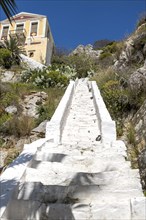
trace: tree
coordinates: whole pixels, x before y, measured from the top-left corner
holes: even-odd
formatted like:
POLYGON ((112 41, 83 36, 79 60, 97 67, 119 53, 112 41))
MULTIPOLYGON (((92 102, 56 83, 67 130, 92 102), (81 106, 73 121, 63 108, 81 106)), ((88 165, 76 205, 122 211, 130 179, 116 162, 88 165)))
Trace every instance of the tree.
POLYGON ((3 10, 10 22, 10 24, 12 19, 10 18, 18 11, 16 10, 17 8, 15 1, 16 0, 0 0, 0 6, 1 6, 3 10))
POLYGON ((3 48, 8 49, 11 53, 12 63, 15 64, 19 65, 21 60, 21 56, 19 55, 24 54, 25 54, 25 51, 23 47, 24 46, 20 46, 18 40, 15 38, 10 37, 10 39, 9 40, 5 40, 2 46, 3 48))

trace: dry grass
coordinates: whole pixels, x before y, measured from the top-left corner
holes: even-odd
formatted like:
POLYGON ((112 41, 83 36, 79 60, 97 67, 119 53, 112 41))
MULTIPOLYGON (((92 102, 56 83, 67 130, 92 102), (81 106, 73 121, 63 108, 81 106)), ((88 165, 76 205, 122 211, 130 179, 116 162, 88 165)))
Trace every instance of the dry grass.
POLYGON ((97 84, 99 87, 100 89, 107 81, 112 80, 116 80, 117 76, 117 73, 110 67, 108 68, 99 68, 95 75, 94 76, 91 80, 95 80, 97 83, 97 84))

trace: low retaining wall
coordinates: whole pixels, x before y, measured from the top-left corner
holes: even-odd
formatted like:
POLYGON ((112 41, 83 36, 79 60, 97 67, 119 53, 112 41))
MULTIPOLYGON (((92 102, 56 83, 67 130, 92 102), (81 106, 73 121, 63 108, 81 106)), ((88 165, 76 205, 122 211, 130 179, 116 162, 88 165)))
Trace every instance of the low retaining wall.
POLYGON ((36 152, 38 147, 42 146, 46 141, 46 139, 44 138, 33 142, 30 144, 25 144, 24 147, 23 151, 21 153, 9 166, 2 174, 0 177, 0 220, 2 215, 5 210, 9 200, 12 194, 12 192, 14 188, 18 183, 20 180, 26 169, 28 164, 36 152))
POLYGON ((112 120, 110 115, 107 109, 102 97, 95 81, 91 81, 91 87, 94 103, 94 104, 96 111, 97 116, 99 119, 99 124, 101 132, 102 142, 111 142, 116 140, 116 128, 115 121, 112 120))
POLYGON ((59 144, 61 143, 61 137, 64 126, 66 119, 66 118, 68 114, 68 110, 70 106, 72 99, 75 87, 77 82, 71 81, 70 82, 70 83, 66 90, 64 95, 59 104, 54 114, 49 122, 47 123, 46 128, 46 138, 49 139, 53 139, 54 143, 59 144))

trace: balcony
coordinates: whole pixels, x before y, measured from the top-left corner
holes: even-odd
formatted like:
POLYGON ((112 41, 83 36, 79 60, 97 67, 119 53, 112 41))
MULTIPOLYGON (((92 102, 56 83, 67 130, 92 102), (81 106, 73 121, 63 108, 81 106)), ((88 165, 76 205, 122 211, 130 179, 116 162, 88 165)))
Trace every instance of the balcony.
POLYGON ((21 43, 21 45, 25 43, 26 37, 27 34, 25 29, 17 29, 9 32, 9 36, 12 38, 16 38, 18 41, 20 45, 21 43))

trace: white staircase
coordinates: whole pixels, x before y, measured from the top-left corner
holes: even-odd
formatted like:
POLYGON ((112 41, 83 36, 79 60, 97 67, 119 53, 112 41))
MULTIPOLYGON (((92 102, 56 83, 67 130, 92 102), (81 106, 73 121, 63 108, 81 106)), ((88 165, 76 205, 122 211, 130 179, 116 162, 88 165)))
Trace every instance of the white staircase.
POLYGON ((132 170, 130 166, 130 162, 125 160, 126 155, 124 146, 120 145, 118 141, 113 144, 101 142, 102 136, 98 120, 93 101, 93 97, 90 91, 87 80, 80 79, 77 84, 70 109, 62 135, 61 144, 56 144, 51 141, 46 141, 43 145, 38 148, 36 153, 30 162, 21 179, 14 191, 2 216, 2 219, 9 220, 146 220, 146 201, 142 191, 139 174, 139 170, 132 170))

